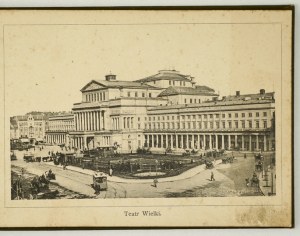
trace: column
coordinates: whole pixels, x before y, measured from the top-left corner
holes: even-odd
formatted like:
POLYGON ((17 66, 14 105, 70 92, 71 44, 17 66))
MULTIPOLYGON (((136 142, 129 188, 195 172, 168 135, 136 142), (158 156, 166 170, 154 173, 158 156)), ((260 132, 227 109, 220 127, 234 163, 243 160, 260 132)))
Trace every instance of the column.
POLYGON ((98 125, 99 129, 97 130, 101 130, 102 126, 101 125, 101 113, 102 112, 98 111, 98 125))
POLYGON ((198 135, 198 149, 201 149, 202 148, 201 143, 201 138, 200 140, 201 135, 198 135))
POLYGON ((237 135, 235 135, 235 147, 237 147, 237 135))
POLYGON ((221 137, 222 141, 222 147, 220 148, 225 149, 224 140, 224 135, 222 133, 221 137))
POLYGON ((93 111, 93 131, 97 130, 96 129, 96 113, 97 112, 93 111))
POLYGON ((266 135, 262 136, 264 137, 264 151, 267 151, 267 144, 266 135))
POLYGON ((231 135, 229 133, 228 138, 228 150, 232 149, 231 148, 231 135))
POLYGON ((252 151, 252 138, 251 137, 253 136, 249 135, 249 151, 252 151))
POLYGON ((203 147, 204 151, 206 148, 206 135, 204 133, 203 138, 203 144, 204 142, 203 147))
POLYGON ((258 135, 256 135, 256 149, 259 150, 259 142, 258 135))
POLYGON ((244 150, 244 135, 242 135, 242 150, 244 150))
POLYGON ((175 146, 176 150, 179 146, 178 141, 178 135, 175 135, 175 144, 176 148, 175 146))
POLYGON ((86 112, 83 112, 82 115, 82 129, 80 130, 84 130, 82 131, 87 130, 86 128, 87 122, 86 116, 86 112))
POLYGON ((91 125, 91 129, 89 130, 93 131, 94 129, 94 122, 93 115, 93 111, 91 111, 90 114, 91 125))
POLYGON ((92 130, 92 123, 91 112, 86 113, 88 114, 88 129, 89 131, 92 130))
POLYGON ((217 134, 215 135, 216 141, 216 149, 220 149, 218 147, 218 135, 217 134))
POLYGON ((186 148, 189 148, 189 135, 187 133, 186 138, 186 148))
POLYGON ((212 135, 209 135, 209 148, 212 149, 212 135))
POLYGON ((151 137, 152 135, 151 146, 154 147, 154 135, 152 133, 151 137))
POLYGON ((78 130, 81 130, 81 112, 79 112, 78 115, 78 130))
POLYGON ((195 146, 194 143, 195 145, 194 135, 193 133, 192 136, 192 142, 191 147, 193 150, 195 146))
POLYGON ((89 123, 90 125, 89 116, 89 112, 85 112, 85 130, 89 130, 89 123))
POLYGON ((77 132, 78 128, 78 113, 75 113, 75 117, 74 115, 75 120, 74 118, 75 124, 75 129, 77 132))
POLYGON ((105 122, 104 115, 104 111, 102 111, 102 128, 105 129, 105 122))

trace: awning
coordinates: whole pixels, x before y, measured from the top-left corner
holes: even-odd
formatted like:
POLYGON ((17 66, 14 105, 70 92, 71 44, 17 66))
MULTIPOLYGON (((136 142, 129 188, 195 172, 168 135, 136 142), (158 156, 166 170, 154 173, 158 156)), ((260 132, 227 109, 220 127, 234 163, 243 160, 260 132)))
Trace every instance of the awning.
POLYGON ((26 142, 29 143, 29 139, 26 139, 24 138, 19 140, 24 143, 26 142))

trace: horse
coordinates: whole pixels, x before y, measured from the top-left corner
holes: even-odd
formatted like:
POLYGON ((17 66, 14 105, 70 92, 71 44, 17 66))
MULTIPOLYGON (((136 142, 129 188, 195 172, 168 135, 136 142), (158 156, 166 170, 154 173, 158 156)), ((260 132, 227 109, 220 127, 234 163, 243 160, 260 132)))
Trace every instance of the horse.
POLYGON ((52 172, 48 172, 47 177, 46 175, 46 179, 50 181, 51 180, 56 180, 56 177, 54 173, 52 172))

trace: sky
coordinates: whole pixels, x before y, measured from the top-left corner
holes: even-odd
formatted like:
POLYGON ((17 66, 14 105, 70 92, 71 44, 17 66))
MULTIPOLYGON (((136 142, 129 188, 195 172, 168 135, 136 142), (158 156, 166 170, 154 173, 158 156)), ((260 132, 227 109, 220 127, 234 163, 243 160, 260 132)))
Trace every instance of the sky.
POLYGON ((106 74, 110 73, 116 74, 118 80, 135 80, 152 75, 163 69, 174 69, 183 74, 194 76, 197 84, 211 87, 222 96, 233 94, 238 90, 241 94, 256 93, 263 87, 267 92, 274 91, 280 81, 281 71, 281 47, 280 26, 273 24, 158 24, 154 25, 18 25, 6 26, 4 34, 5 64, 5 102, 10 116, 21 115, 31 111, 71 111, 73 103, 81 102, 81 88, 93 79, 102 80, 106 74))

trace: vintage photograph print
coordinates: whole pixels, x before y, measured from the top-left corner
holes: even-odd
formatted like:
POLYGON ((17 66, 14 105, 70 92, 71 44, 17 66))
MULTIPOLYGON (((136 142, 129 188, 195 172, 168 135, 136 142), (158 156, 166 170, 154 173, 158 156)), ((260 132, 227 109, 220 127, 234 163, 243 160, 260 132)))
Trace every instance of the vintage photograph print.
POLYGON ((292 223, 292 85, 293 7, 259 8, 251 9, 176 9, 103 10, 0 10, 1 36, 1 95, 1 151, 2 155, 1 166, 1 227, 213 227, 290 227, 292 223), (25 217, 29 210, 40 219, 36 223, 25 217), (23 218, 15 218, 17 210, 23 218))

